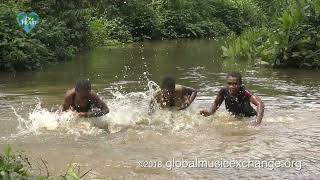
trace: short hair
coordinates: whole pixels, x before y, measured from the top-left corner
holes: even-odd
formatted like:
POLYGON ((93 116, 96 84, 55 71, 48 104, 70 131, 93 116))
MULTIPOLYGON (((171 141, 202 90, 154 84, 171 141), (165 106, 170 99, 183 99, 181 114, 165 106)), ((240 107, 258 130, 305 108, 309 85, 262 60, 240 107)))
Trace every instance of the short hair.
POLYGON ((174 89, 175 87, 175 82, 174 78, 170 77, 166 77, 162 80, 161 87, 160 85, 161 89, 174 89))
POLYGON ((242 84, 242 77, 240 73, 238 72, 231 72, 227 74, 227 78, 230 77, 236 77, 240 85, 242 84))
POLYGON ((87 79, 83 79, 85 80, 78 80, 76 83, 75 87, 75 91, 79 92, 80 91, 84 90, 91 91, 91 82, 87 79))

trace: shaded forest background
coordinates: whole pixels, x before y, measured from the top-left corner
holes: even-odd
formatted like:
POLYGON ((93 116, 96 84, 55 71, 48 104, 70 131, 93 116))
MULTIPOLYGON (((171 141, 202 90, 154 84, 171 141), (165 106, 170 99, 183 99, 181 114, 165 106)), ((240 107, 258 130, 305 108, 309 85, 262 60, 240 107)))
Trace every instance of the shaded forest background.
POLYGON ((164 39, 191 38, 219 38, 225 40, 224 46, 222 46, 223 56, 227 58, 251 60, 256 62, 263 61, 274 67, 291 67, 300 68, 304 67, 317 68, 320 64, 319 49, 320 45, 319 38, 319 28, 320 0, 126 0, 99 0, 95 1, 83 0, 31 0, 25 1, 8 0, 0 2, 0 71, 18 71, 39 69, 61 61, 66 61, 75 56, 77 52, 100 46, 109 46, 137 41, 164 39), (36 12, 40 17, 40 22, 32 32, 26 34, 18 24, 15 18, 19 12, 32 12, 36 12))

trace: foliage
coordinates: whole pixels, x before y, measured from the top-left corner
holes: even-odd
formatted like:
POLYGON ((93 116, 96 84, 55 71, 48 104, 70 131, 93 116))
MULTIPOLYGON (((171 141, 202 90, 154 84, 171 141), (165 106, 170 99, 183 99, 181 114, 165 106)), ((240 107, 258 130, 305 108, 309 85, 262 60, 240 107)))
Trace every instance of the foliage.
MULTIPOLYGON (((5 150, 3 154, 0 154, 0 179, 7 180, 14 180, 18 179, 20 180, 35 179, 42 180, 46 179, 53 180, 59 179, 57 180, 80 180, 81 178, 86 176, 91 170, 87 171, 81 175, 80 174, 80 167, 79 165, 74 163, 69 166, 66 173, 64 175, 56 176, 49 176, 49 172, 46 176, 40 175, 36 176, 31 174, 30 172, 31 168, 31 165, 27 157, 24 153, 25 152, 13 152, 11 147, 9 145, 5 150)), ((46 166, 45 164, 45 168, 47 168, 46 166)))
POLYGON ((240 33, 245 27, 257 25, 261 19, 261 15, 255 6, 250 9, 252 4, 257 5, 252 2, 239 4, 229 0, 151 0, 132 0, 123 2, 121 0, 114 3, 108 8, 111 13, 107 15, 113 17, 120 17, 128 28, 131 34, 134 39, 152 39, 161 37, 168 38, 178 38, 220 36, 233 32, 240 33))
POLYGON ((0 35, 1 39, 0 46, 0 70, 21 70, 26 69, 31 70, 37 68, 39 68, 48 62, 53 62, 53 55, 40 40, 36 39, 30 38, 30 35, 25 34, 18 26, 16 22, 16 11, 5 6, 0 4, 0 20, 1 24, 0 29, 0 35))
POLYGON ((0 35, 1 39, 0 46, 0 70, 11 71, 32 70, 41 68, 49 64, 61 61, 65 61, 73 57, 78 50, 87 48, 89 38, 88 27, 82 20, 82 16, 75 11, 67 10, 61 13, 54 11, 56 8, 58 11, 57 4, 52 3, 57 1, 47 0, 36 3, 32 1, 21 2, 16 4, 11 1, 5 4, 0 4, 0 22, 1 20, 0 35), (28 35, 20 28, 16 22, 16 14, 19 12, 34 9, 39 9, 40 15, 40 23, 28 35), (45 4, 47 6, 40 6, 45 4))
POLYGON ((252 29, 248 29, 242 33, 239 37, 237 35, 233 34, 229 36, 227 41, 226 42, 226 47, 222 45, 223 55, 224 57, 228 57, 242 59, 247 59, 251 60, 261 58, 266 59, 270 59, 273 57, 274 53, 272 48, 271 47, 276 43, 274 39, 272 39, 272 34, 270 29, 264 28, 250 28, 252 29))
POLYGON ((96 19, 98 18, 92 18, 90 21, 90 27, 92 32, 91 39, 90 37, 92 44, 93 42, 93 46, 105 46, 113 44, 122 43, 132 42, 132 37, 127 27, 122 23, 122 19, 118 18, 111 20, 106 19, 102 18, 96 19))
POLYGON ((255 1, 251 0, 222 0, 218 1, 213 1, 214 3, 215 10, 213 11, 215 16, 216 17, 220 18, 225 25, 230 29, 237 34, 239 34, 244 30, 247 28, 252 27, 259 25, 263 22, 265 21, 265 15, 264 13, 255 1))
POLYGON ((127 26, 131 34, 134 38, 141 38, 145 37, 148 38, 152 37, 155 30, 156 24, 156 17, 155 13, 152 8, 146 1, 138 0, 134 0, 130 1, 125 1, 127 2, 121 4, 117 7, 121 18, 123 19, 123 23, 127 26))
POLYGON ((319 49, 320 45, 320 25, 319 21, 320 13, 320 0, 296 0, 295 2, 291 2, 290 6, 285 10, 281 14, 277 21, 272 23, 277 25, 272 28, 256 28, 247 30, 238 37, 236 36, 230 36, 225 46, 222 47, 224 56, 234 58, 246 58, 252 60, 261 59, 270 63, 275 67, 293 67, 297 68, 306 67, 320 67, 320 53, 319 49))
MULTIPOLYGON (((287 51, 281 50, 286 48, 280 45, 289 44, 296 31, 303 31, 295 25, 306 21, 306 27, 310 27, 310 23, 307 23, 305 13, 299 19, 294 9, 299 9, 293 4, 300 4, 287 0, 164 0, 99 0, 95 1, 81 0, 60 1, 56 0, 39 0, 19 1, 10 0, 0 3, 0 19, 1 23, 0 32, 0 70, 11 71, 32 70, 41 68, 53 63, 69 60, 79 51, 98 46, 107 46, 117 43, 125 43, 144 39, 175 38, 192 38, 215 37, 230 35, 228 42, 223 51, 226 56, 241 57, 260 58, 272 59, 274 56, 279 57, 288 55, 287 51), (29 34, 24 33, 17 25, 15 18, 16 14, 21 11, 29 12, 34 11, 40 15, 40 24, 29 34), (237 41, 235 38, 242 33, 241 37, 237 41), (282 17, 282 23, 276 18, 282 17), (284 26, 293 26, 286 30, 284 26), (275 32, 282 35, 276 36, 275 32), (284 32, 286 38, 282 38, 284 32)), ((304 38, 311 37, 316 39, 315 33, 307 33, 304 38)), ((304 9, 311 12, 310 7, 304 9)), ((317 33, 317 27, 312 30, 317 33)), ((303 5, 300 3, 301 10, 303 5)))
POLYGON ((13 153, 11 148, 9 147, 7 147, 3 155, 0 155, 0 179, 8 180, 15 179, 27 179, 27 177, 29 177, 28 169, 28 165, 29 167, 27 158, 21 153, 16 153, 18 154, 13 153))

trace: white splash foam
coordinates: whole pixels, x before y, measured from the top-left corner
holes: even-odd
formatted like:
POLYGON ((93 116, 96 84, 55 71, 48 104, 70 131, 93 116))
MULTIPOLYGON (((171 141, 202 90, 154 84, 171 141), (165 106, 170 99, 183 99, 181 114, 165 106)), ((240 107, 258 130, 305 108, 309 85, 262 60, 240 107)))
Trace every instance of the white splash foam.
POLYGON ((134 92, 125 94, 120 92, 117 90, 111 92, 114 97, 110 100, 106 101, 110 111, 107 115, 96 118, 76 118, 71 111, 65 112, 53 112, 41 107, 41 102, 40 100, 32 112, 29 113, 28 119, 23 118, 12 108, 17 117, 19 124, 19 134, 26 134, 30 133, 37 134, 41 133, 41 130, 45 130, 50 131, 63 129, 69 134, 74 134, 78 135, 85 134, 95 134, 101 132, 101 129, 115 133, 127 128, 149 128, 162 130, 163 129, 174 131, 179 131, 200 126, 208 126, 208 124, 215 120, 220 121, 224 119, 229 119, 229 114, 222 111, 213 116, 206 118, 199 115, 200 104, 193 103, 191 106, 184 110, 178 111, 174 109, 170 110, 166 109, 160 110, 158 106, 153 113, 150 113, 149 106, 150 101, 154 92, 159 87, 154 81, 148 81, 148 85, 145 92, 134 92))
POLYGON ((51 112, 45 108, 41 108, 41 102, 40 99, 38 103, 36 106, 33 111, 29 113, 28 119, 24 119, 21 115, 19 115, 13 106, 11 108, 18 119, 17 119, 19 124, 18 127, 19 131, 17 135, 23 135, 31 133, 35 134, 39 134, 40 133, 42 129, 50 130, 54 130, 60 126, 67 124, 71 121, 75 119, 74 115, 71 111, 65 112, 51 112))

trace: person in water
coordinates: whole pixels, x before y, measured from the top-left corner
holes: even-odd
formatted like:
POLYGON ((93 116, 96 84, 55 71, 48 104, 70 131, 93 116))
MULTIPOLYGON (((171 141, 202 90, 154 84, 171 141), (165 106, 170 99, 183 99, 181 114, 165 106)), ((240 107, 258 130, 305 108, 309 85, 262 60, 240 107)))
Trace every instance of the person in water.
POLYGON ((174 107, 180 110, 186 109, 193 102, 196 97, 197 93, 197 91, 192 88, 176 84, 174 79, 171 77, 165 77, 162 82, 160 87, 154 94, 154 98, 151 103, 153 106, 156 101, 159 104, 161 108, 167 108, 174 107))
POLYGON ((200 114, 206 117, 211 115, 215 113, 224 100, 225 102, 226 109, 234 115, 238 117, 248 117, 257 116, 256 120, 253 125, 260 125, 264 114, 264 104, 260 98, 254 95, 247 89, 242 85, 242 78, 240 73, 235 72, 227 74, 227 83, 226 87, 221 88, 213 104, 209 110, 204 110, 200 111, 200 114), (250 103, 254 104, 257 108, 257 111, 252 107, 250 103))
POLYGON ((91 90, 91 84, 89 80, 80 80, 76 82, 75 88, 72 89, 67 91, 64 98, 64 103, 62 109, 64 111, 66 111, 70 109, 76 112, 77 117, 95 117, 102 116, 110 112, 107 106, 99 97, 96 93, 91 90), (100 109, 98 110, 93 110, 95 109, 100 109))

